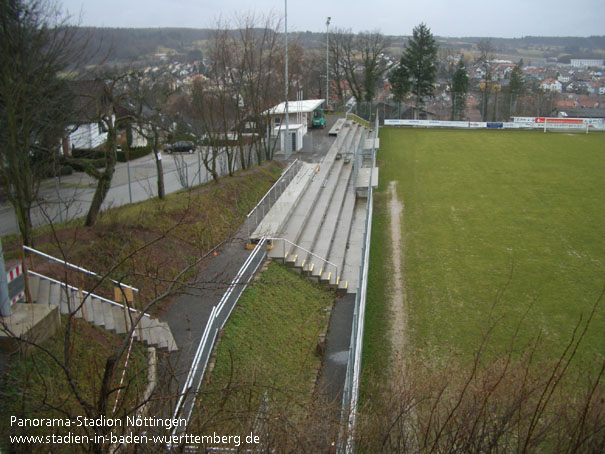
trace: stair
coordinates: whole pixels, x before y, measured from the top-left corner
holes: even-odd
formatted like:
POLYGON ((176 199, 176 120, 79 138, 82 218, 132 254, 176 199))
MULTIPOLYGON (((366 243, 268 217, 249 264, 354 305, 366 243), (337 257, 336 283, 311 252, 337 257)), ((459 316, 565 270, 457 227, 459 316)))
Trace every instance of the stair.
POLYGON ((367 130, 355 122, 344 121, 339 123, 338 136, 331 148, 320 164, 320 168, 298 198, 296 206, 291 209, 291 213, 283 226, 274 237, 285 239, 276 243, 274 248, 269 252, 269 257, 282 262, 315 281, 329 286, 343 292, 356 293, 363 237, 365 227, 366 199, 357 200, 356 190, 358 170, 354 167, 361 161, 361 156, 367 144, 367 130), (360 159, 355 162, 357 155, 360 159))
MULTIPOLYGON (((130 332, 132 321, 140 316, 140 312, 124 308, 121 304, 114 302, 93 294, 82 293, 77 289, 42 275, 30 271, 29 281, 30 293, 35 304, 58 305, 61 313, 66 315, 73 312, 75 318, 81 318, 95 325, 118 334, 126 334, 130 332)), ((139 326, 135 328, 135 337, 149 345, 168 350, 170 352, 178 350, 168 324, 152 318, 145 314, 139 322, 139 326)))

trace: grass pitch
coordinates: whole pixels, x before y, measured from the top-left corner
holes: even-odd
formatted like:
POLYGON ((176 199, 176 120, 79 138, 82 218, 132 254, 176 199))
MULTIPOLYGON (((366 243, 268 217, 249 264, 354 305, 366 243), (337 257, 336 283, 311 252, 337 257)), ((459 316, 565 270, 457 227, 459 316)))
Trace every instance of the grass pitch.
MULTIPOLYGON (((404 284, 407 292, 408 328, 408 353, 446 362, 448 357, 456 356, 470 360, 488 329, 495 326, 489 335, 488 356, 498 355, 514 344, 515 351, 521 351, 539 339, 538 359, 549 360, 558 357, 568 343, 579 320, 585 320, 602 292, 605 282, 605 135, 597 133, 586 135, 515 131, 472 131, 397 129, 381 129, 381 147, 378 153, 380 185, 376 195, 364 361, 372 369, 384 365, 379 353, 388 343, 384 329, 389 317, 386 303, 389 292, 389 220, 387 210, 387 188, 390 181, 396 180, 398 196, 403 203, 404 284)), ((605 353, 605 301, 601 301, 579 351, 578 360, 589 363, 605 353)))

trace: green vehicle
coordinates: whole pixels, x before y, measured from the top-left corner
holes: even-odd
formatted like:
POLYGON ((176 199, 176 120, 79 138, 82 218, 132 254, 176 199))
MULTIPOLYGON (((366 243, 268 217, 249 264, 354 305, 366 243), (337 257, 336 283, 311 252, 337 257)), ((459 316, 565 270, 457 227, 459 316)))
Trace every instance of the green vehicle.
POLYGON ((313 116, 311 124, 312 128, 322 128, 322 129, 326 127, 326 121, 324 115, 324 111, 322 108, 318 108, 313 112, 313 116))

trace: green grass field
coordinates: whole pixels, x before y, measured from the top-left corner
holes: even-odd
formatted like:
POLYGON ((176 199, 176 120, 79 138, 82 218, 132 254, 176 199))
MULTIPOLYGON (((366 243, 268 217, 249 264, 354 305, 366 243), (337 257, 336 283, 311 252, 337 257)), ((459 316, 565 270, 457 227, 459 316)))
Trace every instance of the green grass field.
MULTIPOLYGON (((471 131, 400 129, 384 129, 380 132, 381 146, 377 156, 380 169, 380 186, 376 194, 364 360, 369 367, 378 369, 384 362, 377 353, 388 344, 383 327, 389 317, 386 303, 389 293, 389 219, 387 209, 389 181, 397 181, 397 193, 404 206, 403 222, 404 280, 408 303, 408 353, 443 362, 453 356, 470 359, 490 326, 495 325, 487 351, 490 357, 509 349, 516 327, 520 328, 513 347, 520 352, 539 337, 538 359, 555 359, 566 346, 580 318, 587 319, 605 284, 605 134, 571 134, 516 131, 471 131)), ((578 354, 582 362, 591 361, 605 352, 605 301, 601 301, 578 354)))
POLYGON ((293 422, 298 411, 313 400, 313 380, 317 376, 321 361, 315 350, 321 334, 326 331, 329 312, 334 299, 334 293, 272 261, 255 281, 244 292, 226 325, 216 351, 215 365, 202 388, 202 398, 198 401, 194 419, 196 427, 206 430, 238 430, 257 417, 263 398, 268 399, 272 412, 283 411, 293 422), (208 423, 209 414, 214 418, 208 423))

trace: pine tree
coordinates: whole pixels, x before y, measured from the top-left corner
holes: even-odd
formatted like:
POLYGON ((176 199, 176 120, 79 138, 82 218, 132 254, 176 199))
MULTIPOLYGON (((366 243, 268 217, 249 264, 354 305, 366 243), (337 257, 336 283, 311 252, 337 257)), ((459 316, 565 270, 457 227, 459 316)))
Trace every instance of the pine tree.
POLYGON ((433 96, 433 85, 435 81, 437 73, 437 67, 436 63, 438 46, 429 28, 423 22, 414 28, 413 33, 400 60, 400 66, 401 70, 393 72, 394 77, 390 82, 395 86, 404 87, 409 86, 411 92, 416 98, 416 107, 418 108, 424 105, 425 98, 433 96))
POLYGON ((509 108, 509 115, 511 116, 515 114, 517 109, 517 101, 518 97, 522 94, 525 88, 525 83, 522 70, 520 64, 517 64, 513 69, 511 73, 509 84, 510 103, 509 108))
POLYGON ((456 65, 456 69, 452 77, 452 107, 451 118, 452 120, 463 119, 466 106, 466 97, 469 85, 469 79, 467 70, 463 60, 461 58, 456 65))

